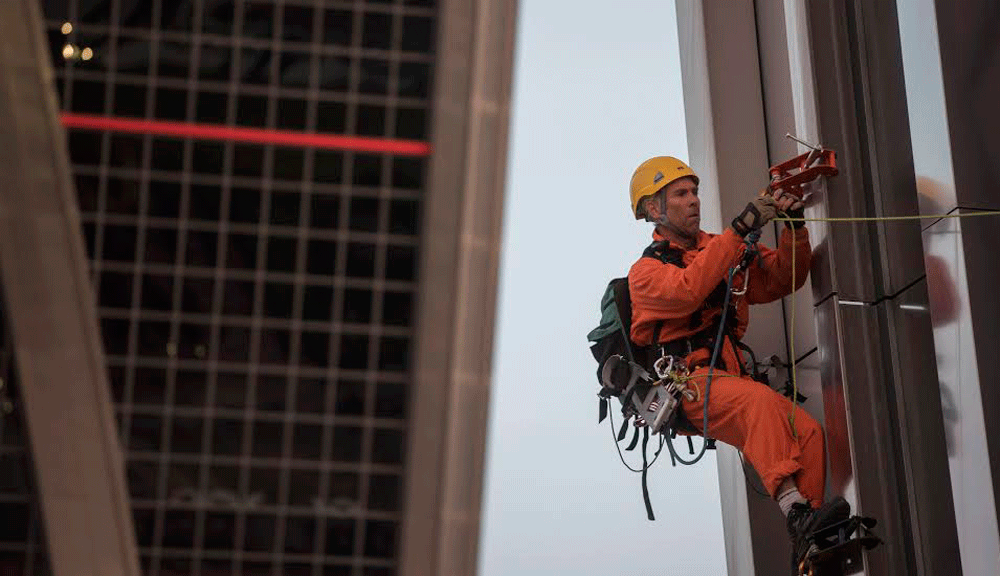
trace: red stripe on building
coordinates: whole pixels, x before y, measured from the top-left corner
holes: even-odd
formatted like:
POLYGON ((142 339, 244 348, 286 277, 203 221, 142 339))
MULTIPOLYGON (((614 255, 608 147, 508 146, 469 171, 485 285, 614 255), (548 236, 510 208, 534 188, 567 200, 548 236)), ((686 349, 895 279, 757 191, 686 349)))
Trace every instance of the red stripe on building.
POLYGON ((201 140, 219 140, 295 147, 329 149, 392 154, 410 156, 428 156, 432 150, 430 144, 418 141, 350 136, 218 125, 68 113, 61 113, 62 124, 67 128, 189 138, 201 140))

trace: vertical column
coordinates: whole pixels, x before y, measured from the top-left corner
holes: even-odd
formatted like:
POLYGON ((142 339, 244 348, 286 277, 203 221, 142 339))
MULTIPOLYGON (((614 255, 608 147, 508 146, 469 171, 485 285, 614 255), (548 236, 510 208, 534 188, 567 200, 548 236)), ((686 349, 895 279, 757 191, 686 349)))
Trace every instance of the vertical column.
MULTIPOLYGON (((1000 178, 1000 145, 995 136, 996 126, 1000 125, 1000 110, 996 105, 1000 92, 1000 5, 990 0, 975 0, 958 4, 935 0, 944 102, 947 113, 949 143, 952 151, 956 207, 1000 210, 1000 196, 997 189, 1000 178)), ((996 305, 996 288, 1000 273, 996 265, 996 254, 1000 252, 1000 235, 996 234, 998 220, 976 218, 963 220, 961 239, 969 301, 969 315, 974 343, 966 352, 975 354, 979 375, 980 391, 989 460, 982 465, 989 467, 995 506, 1000 487, 1000 392, 994 384, 1000 377, 1000 356, 996 352, 996 343, 1000 337, 1000 309, 996 305)), ((994 515, 1000 514, 1000 508, 994 508, 994 515)))
POLYGON ((80 226, 62 131, 59 127, 47 47, 43 37, 38 3, 30 0, 0 2, 0 167, 7 176, 0 193, 0 264, 9 320, 14 339, 27 429, 34 460, 53 574, 77 573, 135 576, 139 569, 122 459, 116 432, 80 226))
MULTIPOLYGON (((923 237, 931 319, 936 347, 949 463, 963 570, 968 574, 995 573, 1000 569, 1000 537, 997 525, 997 467, 990 455, 999 455, 997 397, 993 384, 1000 368, 995 351, 998 315, 992 287, 1000 277, 990 255, 1000 248, 995 232, 1000 217, 924 221, 923 237)), ((899 23, 917 186, 922 214, 954 213, 964 208, 1000 209, 995 188, 1000 173, 995 166, 1000 149, 983 128, 1000 120, 994 105, 986 105, 989 97, 1000 97, 1000 50, 995 42, 999 12, 991 3, 964 4, 958 12, 954 6, 927 0, 899 3, 899 23)))
MULTIPOLYGON (((829 279, 837 304, 833 312, 840 334, 838 345, 840 365, 860 512, 878 517, 885 544, 867 555, 868 574, 958 574, 961 570, 947 462, 941 406, 918 222, 832 225, 828 237, 829 279)), ((824 143, 840 152, 841 176, 831 182, 824 207, 830 216, 888 216, 918 212, 895 6, 889 3, 859 0, 851 2, 813 2, 807 5, 819 131, 824 143)))
POLYGON ((438 58, 432 134, 434 150, 431 160, 425 218, 412 405, 401 566, 402 575, 473 574, 476 569, 498 265, 509 112, 516 3, 509 0, 445 0, 440 7, 438 58))

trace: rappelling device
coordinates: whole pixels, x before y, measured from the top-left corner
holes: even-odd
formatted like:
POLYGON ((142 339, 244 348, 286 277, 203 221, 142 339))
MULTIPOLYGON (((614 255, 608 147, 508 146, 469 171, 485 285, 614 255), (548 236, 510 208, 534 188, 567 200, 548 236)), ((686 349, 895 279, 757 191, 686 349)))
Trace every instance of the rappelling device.
POLYGON ((769 169, 770 181, 767 191, 772 194, 778 190, 795 195, 801 199, 806 194, 805 185, 821 177, 832 177, 837 175, 836 153, 832 150, 808 143, 790 134, 786 134, 787 137, 807 147, 810 151, 773 166, 769 169))

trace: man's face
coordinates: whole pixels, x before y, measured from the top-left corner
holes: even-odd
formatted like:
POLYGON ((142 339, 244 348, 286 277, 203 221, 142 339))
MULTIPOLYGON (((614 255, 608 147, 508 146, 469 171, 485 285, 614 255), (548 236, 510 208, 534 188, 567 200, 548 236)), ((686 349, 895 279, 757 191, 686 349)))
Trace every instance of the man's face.
POLYGON ((700 227, 700 200, 698 196, 698 186, 692 178, 684 177, 669 184, 659 193, 664 197, 662 202, 654 197, 648 211, 655 221, 681 236, 689 238, 697 237, 700 227))

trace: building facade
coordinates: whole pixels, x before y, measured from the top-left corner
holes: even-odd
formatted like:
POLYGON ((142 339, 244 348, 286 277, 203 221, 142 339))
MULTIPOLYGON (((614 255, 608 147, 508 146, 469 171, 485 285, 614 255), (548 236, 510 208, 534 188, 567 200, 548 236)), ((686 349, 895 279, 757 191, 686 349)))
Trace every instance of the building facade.
MULTIPOLYGON (((104 480, 123 489, 107 496, 121 513, 107 522, 135 536, 115 539, 116 554, 91 554, 72 541, 90 536, 52 528, 70 515, 48 489, 47 480, 74 468, 43 468, 32 436, 47 424, 28 407, 46 390, 71 384, 37 376, 30 391, 13 367, 39 361, 18 321, 9 330, 19 354, 5 353, 11 413, 3 418, 4 474, 14 521, 3 553, 16 574, 59 574, 89 566, 104 573, 345 575, 472 574, 475 564, 502 199, 515 7, 512 1, 430 0, 351 1, 329 0, 102 0, 23 0, 4 7, 8 27, 19 21, 36 47, 32 77, 14 77, 19 64, 12 55, 0 73, 16 93, 18 81, 46 87, 51 102, 21 102, 7 112, 48 128, 55 149, 64 137, 69 155, 21 149, 8 167, 49 164, 67 178, 48 183, 69 223, 65 262, 77 261, 84 282, 59 297, 91 309, 80 321, 101 339, 90 357, 101 364, 91 407, 80 406, 78 418, 114 417, 106 439, 94 434, 95 447, 113 456, 104 480)), ((50 259, 40 258, 2 271, 44 274, 50 259)), ((19 146, 17 130, 5 132, 4 147, 19 146)))
MULTIPOLYGON (((996 217, 941 218, 1000 207, 996 167, 1000 151, 985 127, 998 124, 995 101, 1000 92, 996 35, 1000 14, 991 2, 750 0, 734 2, 677 2, 690 156, 706 187, 719 189, 722 215, 737 212, 757 182, 766 178, 767 167, 806 151, 784 136, 787 132, 837 151, 840 174, 817 190, 806 217, 877 217, 926 214, 925 220, 809 224, 814 248, 811 290, 757 312, 747 339, 761 357, 796 358, 804 408, 825 425, 828 457, 828 496, 843 495, 858 513, 877 518, 883 545, 866 553, 864 571, 870 576, 897 574, 989 574, 1000 572, 997 524, 997 402, 995 385, 999 364, 994 350, 999 310, 990 291, 998 279, 996 217)), ((726 448, 720 451, 720 473, 729 575, 787 573, 788 547, 784 521, 774 503, 756 493, 753 475, 745 479, 737 453, 726 448)))

